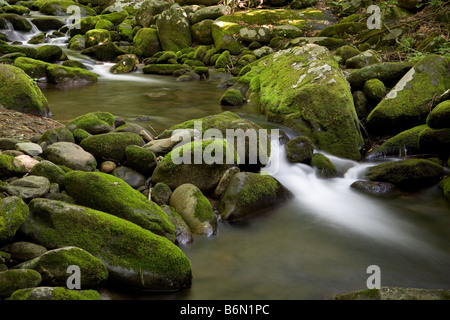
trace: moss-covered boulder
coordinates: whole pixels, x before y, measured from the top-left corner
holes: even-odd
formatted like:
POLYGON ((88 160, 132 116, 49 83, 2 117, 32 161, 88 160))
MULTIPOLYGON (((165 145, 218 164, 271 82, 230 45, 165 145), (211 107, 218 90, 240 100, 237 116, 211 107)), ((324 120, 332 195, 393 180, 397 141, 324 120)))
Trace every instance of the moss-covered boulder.
POLYGON ((44 149, 45 149, 52 144, 59 142, 69 142, 74 143, 75 141, 72 132, 68 130, 68 129, 64 127, 60 127, 60 128, 51 129, 44 132, 40 138, 39 137, 38 144, 44 149))
POLYGON ((64 166, 74 170, 92 171, 96 169, 97 165, 97 162, 94 156, 75 143, 67 142, 58 142, 51 145, 45 149, 42 155, 44 159, 52 162, 58 165, 64 166))
POLYGON ((142 70, 144 74, 148 74, 169 75, 173 75, 175 71, 181 70, 185 68, 183 65, 177 64, 148 64, 143 67, 142 70))
POLYGON ((331 160, 326 156, 320 153, 314 153, 311 159, 311 166, 316 169, 316 173, 318 177, 323 178, 332 178, 336 177, 338 173, 337 169, 331 160))
POLYGON ((422 125, 406 130, 390 138, 383 143, 379 146, 372 150, 370 150, 367 156, 370 159, 378 158, 382 158, 387 156, 402 157, 414 155, 420 153, 419 146, 419 135, 423 130, 427 128, 427 125, 422 125))
MULTIPOLYGON (((221 139, 226 139, 228 145, 236 150, 238 154, 239 166, 249 165, 254 168, 267 164, 270 156, 270 141, 268 131, 264 130, 258 125, 252 121, 242 118, 238 115, 230 111, 226 111, 219 114, 196 119, 192 119, 173 126, 159 135, 161 139, 173 137, 174 133, 178 135, 187 130, 197 130, 197 134, 200 134, 206 138, 214 137, 221 139)), ((190 141, 193 137, 186 136, 181 139, 190 141)))
POLYGON ((364 85, 364 89, 363 90, 366 97, 371 101, 377 103, 381 101, 384 96, 386 92, 386 88, 383 82, 376 78, 368 80, 367 80, 364 85))
POLYGON ((186 13, 183 8, 178 5, 172 5, 168 10, 163 11, 156 21, 156 27, 161 44, 162 49, 166 51, 174 51, 176 52, 184 48, 188 48, 192 44, 192 39, 190 29, 190 24, 186 13))
POLYGON ((180 215, 189 227, 192 232, 199 235, 210 236, 215 232, 217 225, 216 218, 211 204, 207 198, 203 194, 197 186, 187 183, 179 186, 174 190, 170 198, 169 205, 174 208, 176 212, 180 215))
POLYGON ((14 28, 14 30, 18 31, 22 31, 29 32, 32 30, 32 26, 30 22, 24 17, 18 14, 14 13, 0 13, 0 19, 4 19, 11 23, 14 28))
POLYGON ((82 5, 75 2, 71 0, 49 0, 51 1, 43 0, 38 0, 34 5, 38 7, 40 12, 43 14, 53 16, 63 16, 72 14, 75 10, 68 10, 70 6, 76 6, 80 9, 79 12, 82 17, 89 16, 95 16, 96 14, 95 10, 87 6, 82 5))
POLYGON ((173 4, 162 0, 144 0, 141 4, 135 14, 135 18, 134 19, 137 25, 142 27, 147 28, 155 24, 158 17, 162 12, 169 8, 173 4))
POLYGON ((136 64, 137 65, 139 61, 135 55, 127 55, 125 56, 119 56, 118 59, 120 59, 115 65, 110 68, 110 72, 114 74, 120 74, 133 72, 136 68, 136 64))
POLYGON ((67 270, 70 266, 75 265, 79 267, 81 275, 80 280, 80 285, 82 289, 91 288, 95 288, 106 281, 108 277, 108 271, 104 263, 83 249, 71 246, 59 248, 47 251, 39 256, 17 265, 15 268, 26 269, 31 269, 40 273, 42 277, 41 285, 56 286, 66 286, 69 275, 67 270))
POLYGON ((150 176, 153 172, 157 164, 156 157, 155 153, 148 149, 140 146, 135 145, 131 145, 126 147, 125 152, 126 154, 127 164, 130 168, 134 169, 142 174, 146 176, 150 176))
POLYGON ((28 75, 22 70, 14 66, 4 64, 0 64, 0 103, 3 107, 34 115, 47 117, 51 115, 48 105, 48 101, 40 89, 28 75))
POLYGON ((10 197, 6 197, 0 200, 1 205, 0 216, 0 244, 12 239, 21 226, 25 221, 29 213, 29 209, 27 205, 21 198, 14 196, 10 197))
POLYGON ((213 191, 223 174, 229 166, 235 164, 237 161, 234 148, 230 148, 225 140, 214 140, 204 141, 199 140, 179 146, 175 148, 164 157, 155 169, 152 175, 152 183, 162 182, 166 184, 173 190, 183 184, 188 183, 196 185, 202 192, 206 194, 213 191), (231 162, 230 165, 227 161, 231 162))
POLYGON ((85 43, 86 47, 90 47, 96 45, 103 44, 112 40, 109 32, 108 30, 100 29, 92 29, 88 31, 87 31, 85 35, 86 41, 85 43))
POLYGON ((71 50, 83 51, 86 47, 86 39, 83 35, 79 35, 79 34, 72 37, 69 42, 68 47, 71 50))
POLYGON ((210 19, 206 19, 192 25, 191 27, 192 41, 197 44, 200 45, 209 45, 214 44, 214 41, 212 37, 212 25, 215 21, 210 19))
POLYGON ((76 301, 79 300, 102 300, 100 295, 98 291, 94 290, 74 290, 68 289, 64 287, 37 287, 33 288, 29 288, 16 290, 9 298, 8 300, 28 300, 32 301, 37 300, 57 300, 55 301, 64 300, 76 301))
POLYGON ((27 173, 27 171, 23 163, 19 160, 10 155, 4 154, 0 154, 0 178, 7 178, 15 176, 19 176, 23 175, 27 173))
POLYGON ((133 45, 139 49, 142 57, 152 57, 156 53, 162 50, 162 49, 157 30, 153 28, 140 28, 137 32, 133 39, 133 45))
POLYGON ((114 61, 117 57, 126 53, 122 48, 118 47, 115 43, 111 41, 107 41, 107 42, 89 47, 81 51, 81 53, 89 56, 101 61, 114 61))
POLYGON ((165 204, 167 205, 169 202, 170 198, 172 194, 172 191, 169 186, 164 183, 160 182, 158 182, 153 186, 151 194, 151 200, 161 206, 165 204))
POLYGON ((440 178, 443 173, 443 167, 435 162, 423 159, 408 159, 406 160, 401 160, 374 166, 367 169, 366 176, 367 179, 372 181, 389 182, 402 189, 414 189, 426 187, 438 183, 440 178))
POLYGON ((60 46, 54 45, 44 45, 39 47, 38 46, 37 52, 36 59, 46 62, 48 62, 53 63, 64 59, 64 53, 60 46))
POLYGON ((192 275, 190 262, 184 254, 175 244, 164 237, 159 236, 133 223, 110 214, 80 206, 71 205, 63 202, 44 199, 34 199, 30 204, 30 216, 23 226, 22 231, 49 249, 55 249, 62 246, 75 246, 85 250, 101 260, 107 268, 109 273, 108 281, 134 288, 148 290, 179 290, 190 286, 192 275))
POLYGON ((450 128, 450 100, 446 100, 438 104, 429 114, 426 121, 428 126, 435 129, 448 128, 450 128))
POLYGON ((419 139, 418 145, 420 152, 426 154, 441 155, 446 156, 450 155, 450 128, 434 129, 428 127, 423 130, 419 133, 418 139, 419 139))
POLYGON ((10 256, 13 260, 17 262, 21 262, 34 259, 34 258, 38 257, 48 251, 45 247, 35 243, 24 241, 19 241, 10 244, 5 247, 10 256))
POLYGON ((244 104, 245 103, 245 99, 241 92, 239 90, 232 88, 228 88, 222 96, 219 101, 220 104, 226 106, 240 106, 244 104))
POLYGON ((363 141, 356 112, 353 103, 353 97, 347 82, 341 72, 338 64, 331 54, 329 50, 321 46, 311 44, 283 50, 265 57, 249 65, 252 69, 241 77, 240 81, 248 83, 247 100, 259 107, 260 112, 272 121, 278 122, 291 127, 299 133, 308 136, 318 148, 340 157, 352 159, 359 159, 363 141))
POLYGON ((74 198, 78 204, 115 215, 121 218, 132 222, 159 235, 164 236, 173 241, 174 239, 174 228, 160 207, 148 199, 121 179, 105 173, 95 172, 90 173, 78 171, 73 171, 66 174, 65 179, 65 187, 68 194, 74 198))
POLYGON ((367 119, 367 129, 374 134, 387 134, 398 133, 402 131, 424 123, 430 110, 429 105, 435 96, 441 94, 450 87, 450 79, 448 76, 448 68, 450 59, 435 55, 431 55, 423 58, 408 71, 396 85, 375 108, 369 115, 367 119))
POLYGON ((60 19, 52 17, 38 17, 31 19, 31 21, 40 31, 45 31, 58 30, 66 24, 60 19))
POLYGON ((439 187, 442 191, 444 198, 447 198, 445 199, 450 200, 450 177, 448 177, 440 181, 438 185, 439 187))
POLYGON ((369 49, 352 57, 347 59, 345 62, 345 66, 348 68, 354 68, 354 69, 366 67, 366 66, 374 64, 381 63, 381 58, 377 52, 372 49, 369 49))
POLYGON ((241 172, 233 175, 225 191, 221 197, 218 208, 218 212, 224 221, 235 222, 245 220, 252 216, 256 216, 262 214, 266 209, 282 203, 291 197, 291 193, 280 183, 274 178, 268 175, 264 175, 255 173, 241 172))
POLYGON ((82 115, 72 120, 67 124, 67 128, 72 131, 76 129, 83 129, 89 133, 94 135, 97 134, 106 133, 114 130, 115 126, 114 115, 108 112, 103 112, 99 111, 97 112, 93 112, 82 115))
POLYGON ((116 162, 118 164, 124 163, 126 160, 126 147, 132 145, 143 146, 145 143, 143 139, 138 135, 132 132, 111 132, 102 134, 93 135, 81 141, 80 146, 85 150, 95 156, 98 162, 108 161, 107 160, 116 162))
POLYGON ((63 187, 64 184, 64 179, 65 173, 63 169, 62 169, 57 165, 47 160, 43 160, 34 166, 30 172, 30 175, 46 177, 51 183, 56 183, 63 187))
MULTIPOLYGON (((0 39, 0 54, 5 55, 3 54, 20 53, 28 57, 35 58, 37 53, 37 49, 27 46, 20 46, 10 45, 4 41, 5 40, 0 39)), ((3 38, 6 39, 6 38, 7 37, 3 38)))
POLYGON ((313 156, 314 150, 314 146, 311 140, 306 136, 297 136, 287 142, 286 147, 286 152, 289 162, 294 163, 299 163, 310 164, 313 156))
POLYGON ((362 90, 367 80, 374 79, 376 78, 381 81, 387 86, 393 86, 412 68, 414 64, 410 62, 388 62, 384 63, 374 64, 355 70, 351 71, 347 78, 352 90, 362 90))
POLYGON ((0 273, 0 298, 8 298, 13 292, 17 290, 26 288, 35 287, 39 285, 42 279, 41 275, 37 271, 31 270, 21 269, 16 270, 7 270, 0 273))

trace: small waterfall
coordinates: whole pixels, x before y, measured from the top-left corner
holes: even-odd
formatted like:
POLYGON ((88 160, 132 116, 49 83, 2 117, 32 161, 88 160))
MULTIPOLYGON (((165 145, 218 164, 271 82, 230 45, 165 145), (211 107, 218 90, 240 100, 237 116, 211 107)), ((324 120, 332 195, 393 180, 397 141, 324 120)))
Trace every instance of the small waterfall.
POLYGON ((277 139, 272 139, 272 154, 269 164, 264 170, 278 180, 294 194, 299 214, 310 214, 315 220, 332 227, 357 233, 365 237, 369 237, 376 241, 391 245, 395 244, 408 249, 432 252, 433 251, 426 242, 427 238, 423 231, 411 226, 405 221, 398 219, 395 215, 394 209, 390 208, 385 202, 358 192, 350 187, 353 182, 360 179, 367 168, 374 165, 369 163, 359 163, 354 161, 342 159, 326 154, 335 165, 340 172, 344 172, 343 176, 330 179, 321 179, 316 176, 315 169, 307 165, 290 163, 287 159, 285 145, 280 143, 277 139))
POLYGON ((12 24, 12 23, 7 20, 5 20, 5 29, 2 29, 2 33, 7 37, 8 41, 12 43, 15 42, 20 42, 24 44, 25 44, 34 36, 42 32, 34 25, 34 24, 30 22, 32 29, 28 32, 15 30, 12 24))

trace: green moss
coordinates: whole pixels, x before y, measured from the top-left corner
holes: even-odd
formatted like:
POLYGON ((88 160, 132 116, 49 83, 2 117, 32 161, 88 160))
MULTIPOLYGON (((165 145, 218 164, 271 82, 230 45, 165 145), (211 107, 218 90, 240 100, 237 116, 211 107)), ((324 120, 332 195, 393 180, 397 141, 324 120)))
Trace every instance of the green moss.
POLYGON ((4 154, 0 154, 0 178, 5 178, 15 176, 23 175, 27 172, 25 167, 22 162, 16 159, 12 156, 4 154))
POLYGON ((237 202, 238 207, 244 207, 254 203, 261 199, 263 199, 276 193, 278 186, 277 181, 270 176, 266 175, 250 175, 246 180, 245 186, 241 190, 238 197, 237 202))
POLYGON ((335 36, 339 36, 341 37, 347 34, 356 34, 360 32, 367 27, 365 23, 355 22, 342 22, 344 23, 340 23, 328 26, 321 30, 318 36, 331 37, 335 36))
POLYGON ((288 141, 286 145, 287 157, 290 162, 295 163, 301 163, 310 164, 312 159, 314 150, 314 146, 311 140, 306 136, 298 136, 288 141))
POLYGON ((182 251, 170 241, 138 226, 131 222, 103 212, 79 206, 70 205, 57 201, 42 199, 34 199, 29 205, 33 216, 24 226, 24 231, 35 238, 49 248, 54 248, 66 245, 72 245, 84 249, 104 262, 113 278, 119 275, 119 282, 121 276, 128 277, 131 282, 139 287, 149 289, 169 289, 176 290, 190 284, 191 270, 191 264, 182 251))
POLYGON ((227 50, 226 50, 220 54, 215 62, 215 67, 218 68, 229 68, 231 65, 231 55, 229 51, 227 50))
POLYGON ((386 90, 385 86, 383 82, 375 78, 376 79, 371 79, 365 82, 364 89, 363 89, 365 94, 368 99, 377 102, 381 101, 384 96, 386 92, 386 90))
POLYGON ((98 134, 108 132, 114 129, 115 123, 114 119, 114 115, 108 112, 96 111, 98 112, 91 112, 80 116, 70 121, 67 126, 70 130, 74 130, 76 128, 87 130, 86 131, 91 134, 98 134))
POLYGON ((314 153, 311 160, 311 166, 316 168, 317 170, 317 174, 319 177, 326 178, 332 178, 337 176, 337 170, 336 168, 329 158, 322 154, 318 153, 314 153))
POLYGON ((143 73, 148 74, 171 75, 173 75, 174 72, 178 70, 184 69, 184 65, 174 64, 149 64, 151 65, 147 65, 142 68, 143 73))
POLYGON ((108 174, 97 172, 90 173, 78 171, 73 171, 65 174, 65 185, 66 191, 80 204, 98 210, 110 213, 134 223, 157 234, 168 237, 170 239, 174 239, 174 228, 162 210, 154 203, 150 201, 142 194, 138 191, 134 189, 121 179, 108 174))
POLYGON ((73 301, 78 300, 101 300, 100 294, 95 290, 71 290, 61 287, 39 287, 35 288, 20 289, 14 292, 8 300, 69 300, 73 301))
POLYGON ((373 150, 369 150, 368 158, 372 158, 390 156, 403 157, 420 153, 419 152, 419 135, 422 131, 428 127, 427 125, 422 125, 404 131, 390 138, 385 142, 378 147, 373 150))
POLYGON ((214 214, 213 209, 208 199, 204 196, 202 192, 198 189, 194 194, 194 196, 197 200, 194 212, 195 212, 195 216, 198 220, 202 222, 205 221, 211 221, 215 218, 214 214))
POLYGON ((419 140, 418 144, 420 152, 427 154, 434 154, 448 156, 450 153, 450 128, 436 129, 426 128, 419 133, 419 140))
POLYGON ((90 47, 95 45, 102 44, 107 43, 105 42, 111 41, 111 37, 109 32, 108 30, 100 29, 92 29, 88 31, 87 31, 85 36, 86 40, 86 47, 90 47))
POLYGON ((450 79, 447 75, 449 62, 444 58, 436 55, 431 55, 425 57, 418 62, 386 96, 369 115, 367 118, 367 130, 373 134, 388 134, 397 133, 415 126, 425 123, 429 111, 429 104, 435 95, 441 95, 450 85, 450 79))
POLYGON ((450 177, 447 177, 439 182, 439 188, 442 189, 443 194, 444 198, 450 200, 450 177))
POLYGON ((440 103, 431 111, 427 117, 427 122, 428 126, 435 129, 448 128, 450 127, 450 100, 447 100, 440 103))
POLYGON ((401 160, 374 166, 369 168, 366 175, 367 179, 373 181, 388 182, 404 189, 414 189, 421 188, 435 184, 438 182, 440 177, 443 173, 443 167, 433 161, 421 159, 409 159, 405 160, 401 160))
POLYGON ((245 100, 242 94, 239 90, 231 88, 230 88, 226 90, 226 91, 222 96, 219 101, 220 105, 231 106, 239 106, 243 104, 244 104, 245 100))
POLYGON ((7 197, 0 201, 0 243, 6 241, 11 240, 14 236, 17 231, 24 222, 28 216, 29 210, 27 205, 21 198, 14 196, 10 197, 7 197))

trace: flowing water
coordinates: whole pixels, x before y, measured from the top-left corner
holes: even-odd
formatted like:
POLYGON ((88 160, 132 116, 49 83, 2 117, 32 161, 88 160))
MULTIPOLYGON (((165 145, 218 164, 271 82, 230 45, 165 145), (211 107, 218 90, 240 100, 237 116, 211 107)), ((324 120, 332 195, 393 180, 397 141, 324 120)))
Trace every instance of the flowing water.
MULTIPOLYGON (((365 169, 375 163, 356 162, 329 156, 340 172, 340 177, 332 179, 319 179, 312 168, 301 164, 291 164, 286 159, 284 145, 277 139, 273 139, 271 165, 264 169, 294 193, 294 199, 279 207, 269 209, 250 222, 243 224, 219 223, 217 235, 209 237, 196 236, 193 243, 181 247, 193 264, 193 279, 192 288, 178 292, 165 294, 127 292, 105 289, 101 291, 104 299, 256 299, 333 299, 334 295, 341 292, 366 289, 367 268, 372 265, 380 266, 382 286, 429 288, 450 288, 450 205, 436 186, 410 194, 401 194, 390 197, 374 197, 360 193, 349 187, 351 183, 361 178, 365 169)), ((217 103, 224 90, 216 87, 220 81, 177 82, 171 77, 145 75, 140 72, 124 75, 112 75, 108 71, 111 64, 97 64, 75 52, 66 50, 70 57, 86 62, 100 76, 97 83, 76 87, 43 86, 42 89, 48 100, 55 119, 63 123, 87 112, 96 111, 107 111, 158 133, 174 124, 191 119, 219 113, 225 110, 217 103)), ((240 108, 231 110, 267 128, 284 128, 266 121, 248 104, 240 108)), ((10 29, 9 34, 25 41, 31 35, 21 35, 10 29)), ((63 38, 54 42, 65 47, 63 38)), ((288 136, 293 133, 285 129, 288 136)))

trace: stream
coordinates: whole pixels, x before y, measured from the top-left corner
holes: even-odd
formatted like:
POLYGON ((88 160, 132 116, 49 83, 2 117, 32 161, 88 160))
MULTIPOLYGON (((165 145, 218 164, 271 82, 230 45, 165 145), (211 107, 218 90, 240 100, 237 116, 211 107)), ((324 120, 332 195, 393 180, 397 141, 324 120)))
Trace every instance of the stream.
MULTIPOLYGON (((294 193, 294 199, 279 207, 270 209, 246 224, 219 223, 217 234, 210 237, 196 236, 193 243, 180 247, 192 262, 193 278, 192 288, 172 293, 156 293, 126 292, 105 288, 100 291, 103 299, 165 299, 217 300, 221 299, 272 300, 310 300, 333 299, 336 293, 366 289, 367 267, 377 264, 381 271, 381 285, 435 289, 450 288, 450 233, 450 202, 444 199, 437 186, 411 193, 388 197, 375 197, 360 193, 349 187, 354 181, 360 179, 365 169, 376 163, 351 161, 328 155, 340 172, 340 177, 332 179, 318 179, 312 167, 300 164, 292 164, 287 161, 284 146, 278 139, 273 139, 271 165, 264 169, 294 193)), ((217 87, 220 80, 180 82, 169 76, 144 75, 140 71, 124 75, 114 75, 107 72, 112 64, 95 64, 92 60, 66 48, 65 38, 53 42, 62 46, 70 57, 89 64, 99 76, 97 83, 76 87, 41 86, 53 115, 53 119, 64 123, 80 115, 94 111, 106 111, 149 129, 153 133, 159 133, 177 123, 230 110, 267 128, 278 128, 293 136, 292 132, 276 124, 268 122, 249 105, 233 109, 224 109, 218 102, 224 90, 217 87)), ((26 35, 10 30, 7 34, 10 39, 26 42, 36 31, 26 35)))

